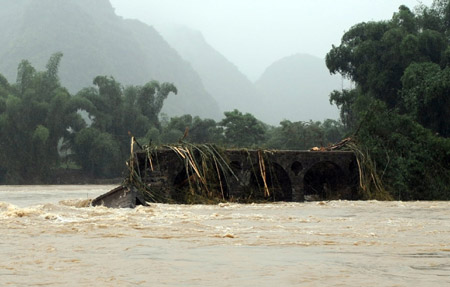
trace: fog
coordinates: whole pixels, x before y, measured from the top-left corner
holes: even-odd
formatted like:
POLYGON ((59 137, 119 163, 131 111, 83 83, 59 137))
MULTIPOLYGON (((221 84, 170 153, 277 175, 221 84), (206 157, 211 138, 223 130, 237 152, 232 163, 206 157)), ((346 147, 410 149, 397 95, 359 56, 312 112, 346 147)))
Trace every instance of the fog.
POLYGON ((297 0, 208 0, 111 0, 117 14, 125 18, 136 18, 157 28, 161 25, 171 24, 184 25, 202 32, 206 40, 217 50, 237 66, 250 80, 255 81, 263 72, 265 68, 275 61, 287 56, 298 53, 305 53, 323 58, 330 49, 332 44, 338 45, 343 34, 347 30, 354 24, 365 21, 375 21, 389 19, 402 3, 412 9, 419 4, 431 5, 432 0, 419 1, 415 0, 317 0, 313 1, 297 0))

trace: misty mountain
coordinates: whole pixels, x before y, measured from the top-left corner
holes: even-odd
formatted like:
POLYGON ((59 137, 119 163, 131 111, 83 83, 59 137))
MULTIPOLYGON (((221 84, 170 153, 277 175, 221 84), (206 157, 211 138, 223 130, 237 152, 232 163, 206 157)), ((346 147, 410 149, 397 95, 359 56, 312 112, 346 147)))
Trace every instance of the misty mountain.
POLYGON ((239 71, 237 67, 206 42, 201 32, 182 26, 173 26, 167 26, 157 27, 158 30, 169 43, 184 59, 188 61, 199 74, 206 89, 215 99, 218 103, 221 111, 230 111, 234 109, 238 109, 244 112, 251 112, 264 121, 264 116, 261 108, 258 103, 261 97, 252 82, 243 74, 239 71))
POLYGON ((293 121, 323 120, 327 118, 337 119, 339 115, 338 109, 329 103, 328 95, 335 89, 341 89, 341 78, 331 75, 325 65, 325 61, 317 57, 299 54, 282 59, 272 64, 254 85, 247 77, 240 72, 237 67, 207 43, 201 33, 183 26, 162 26, 157 29, 169 43, 199 74, 206 89, 217 101, 222 111, 228 111, 236 108, 244 112, 253 113, 258 119, 277 126, 284 118, 293 121))
POLYGON ((263 96, 263 100, 267 122, 273 124, 278 124, 281 120, 286 119, 293 121, 323 120, 328 118, 333 119, 339 119, 339 114, 338 110, 334 105, 330 105, 328 96, 335 89, 341 89, 341 78, 330 74, 323 59, 309 55, 301 54, 298 54, 281 59, 269 66, 255 84, 257 88, 263 96))
POLYGON ((170 95, 165 103, 163 111, 171 115, 191 114, 218 119, 221 115, 216 101, 206 91, 199 76, 190 65, 178 55, 154 28, 136 20, 126 20, 116 15, 113 8, 108 0, 2 0, 0 13, 0 72, 11 82, 15 82, 18 65, 22 59, 28 59, 38 70, 43 69, 50 56, 59 51, 64 54, 60 68, 61 83, 73 93, 84 87, 91 86, 95 75, 110 75, 123 85, 142 85, 152 80, 174 83, 178 89, 178 95, 170 95))

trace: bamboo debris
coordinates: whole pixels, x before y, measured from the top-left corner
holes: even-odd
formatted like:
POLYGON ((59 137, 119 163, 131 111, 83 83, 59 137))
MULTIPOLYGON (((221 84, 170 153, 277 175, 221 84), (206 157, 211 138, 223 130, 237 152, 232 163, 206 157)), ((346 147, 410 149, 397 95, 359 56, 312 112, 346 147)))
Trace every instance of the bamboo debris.
POLYGON ((379 176, 377 171, 376 164, 370 156, 368 151, 364 150, 350 139, 351 140, 346 141, 345 146, 355 154, 358 167, 359 171, 359 179, 360 189, 362 192, 362 199, 389 200, 393 199, 384 187, 383 183, 379 176))
POLYGON ((129 159, 130 164, 127 164, 130 169, 130 176, 129 181, 131 182, 133 178, 132 177, 134 173, 135 160, 134 159, 134 147, 135 139, 133 135, 131 138, 130 155, 130 161, 129 159))
MULTIPOLYGON (((134 186, 144 193, 150 202, 171 202, 169 195, 162 191, 154 188, 146 182, 148 169, 153 172, 159 168, 154 164, 158 162, 157 150, 163 148, 169 149, 175 153, 183 163, 186 174, 186 179, 175 188, 179 188, 180 196, 187 195, 186 203, 201 203, 223 201, 229 199, 226 190, 231 175, 236 181, 241 181, 230 166, 227 157, 215 146, 211 144, 193 144, 182 141, 177 145, 145 146, 142 148, 146 154, 144 174, 140 174, 142 169, 138 167, 138 162, 134 146, 135 142, 133 138, 131 148, 132 153, 127 164, 129 172, 129 176, 125 184, 134 186), (188 184, 188 190, 185 189, 188 184)), ((267 151, 258 151, 257 156, 258 165, 251 164, 255 179, 262 178, 262 187, 260 184, 260 180, 256 180, 259 190, 264 191, 258 196, 252 189, 246 200, 262 198, 268 199, 271 195, 268 182, 268 176, 270 176, 271 182, 277 182, 276 175, 273 174, 273 169, 266 166, 269 161, 266 155, 267 151)))
POLYGON ((219 181, 222 197, 223 200, 225 200, 225 196, 223 187, 222 180, 220 174, 220 173, 217 162, 218 161, 214 160, 215 165, 217 173, 217 174, 219 181))
POLYGON ((309 150, 311 151, 330 151, 339 150, 343 148, 349 143, 352 141, 352 138, 348 137, 349 138, 346 138, 337 143, 330 145, 326 147, 314 147, 309 150))
MULTIPOLYGON (((149 164, 152 171, 154 171, 153 156, 159 148, 168 148, 178 155, 184 164, 186 172, 186 180, 180 183, 180 187, 188 183, 191 196, 203 197, 207 200, 226 200, 225 187, 227 184, 227 175, 233 175, 237 180, 237 177, 221 153, 214 146, 209 144, 198 145, 182 142, 177 145, 164 145, 160 147, 146 147, 146 156, 149 164), (214 188, 216 183, 219 188, 214 188)), ((151 201, 166 202, 171 199, 166 199, 164 194, 160 194, 144 183, 140 175, 136 170, 140 170, 133 165, 137 164, 134 155, 131 155, 129 165, 130 178, 129 182, 143 190, 151 201)))
POLYGON ((264 196, 266 197, 270 197, 270 192, 267 183, 266 174, 266 170, 264 160, 261 154, 261 151, 258 151, 258 157, 260 172, 263 181, 264 187, 264 196))
POLYGON ((148 160, 150 164, 151 171, 154 171, 153 163, 151 154, 148 153, 147 156, 148 160))

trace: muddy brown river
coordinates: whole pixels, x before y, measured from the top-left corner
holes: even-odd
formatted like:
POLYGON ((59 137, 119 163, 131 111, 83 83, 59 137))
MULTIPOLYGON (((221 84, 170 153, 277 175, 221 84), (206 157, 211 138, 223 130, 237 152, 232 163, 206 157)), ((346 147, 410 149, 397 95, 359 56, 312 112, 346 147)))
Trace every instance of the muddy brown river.
POLYGON ((82 207, 87 201, 113 188, 113 186, 0 186, 0 286, 450 286, 450 202, 410 202, 344 201, 260 204, 178 205, 155 204, 134 209, 111 209, 100 207, 82 207))

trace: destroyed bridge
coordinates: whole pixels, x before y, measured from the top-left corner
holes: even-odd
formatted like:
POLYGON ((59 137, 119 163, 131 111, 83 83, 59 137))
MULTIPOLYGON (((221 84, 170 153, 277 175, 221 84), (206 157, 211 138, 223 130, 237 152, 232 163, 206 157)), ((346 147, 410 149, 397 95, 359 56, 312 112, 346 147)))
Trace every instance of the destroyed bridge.
POLYGON ((219 194, 220 199, 238 202, 269 201, 290 201, 299 202, 311 200, 343 199, 350 200, 357 199, 359 179, 359 170, 354 152, 344 151, 303 151, 226 149, 217 154, 216 159, 220 158, 226 164, 226 168, 217 161, 209 165, 213 178, 202 178, 201 173, 206 174, 204 163, 205 159, 200 156, 203 152, 195 149, 190 151, 181 147, 172 147, 145 151, 134 152, 132 157, 128 163, 130 171, 128 184, 118 188, 94 200, 93 205, 103 205, 111 207, 133 207, 137 204, 144 204, 148 200, 142 190, 151 191, 153 195, 158 195, 159 200, 151 197, 150 201, 159 202, 189 203, 182 195, 184 190, 192 188, 192 182, 197 182, 197 186, 208 183, 207 192, 214 191, 219 194), (210 184, 215 181, 215 185, 210 184))

